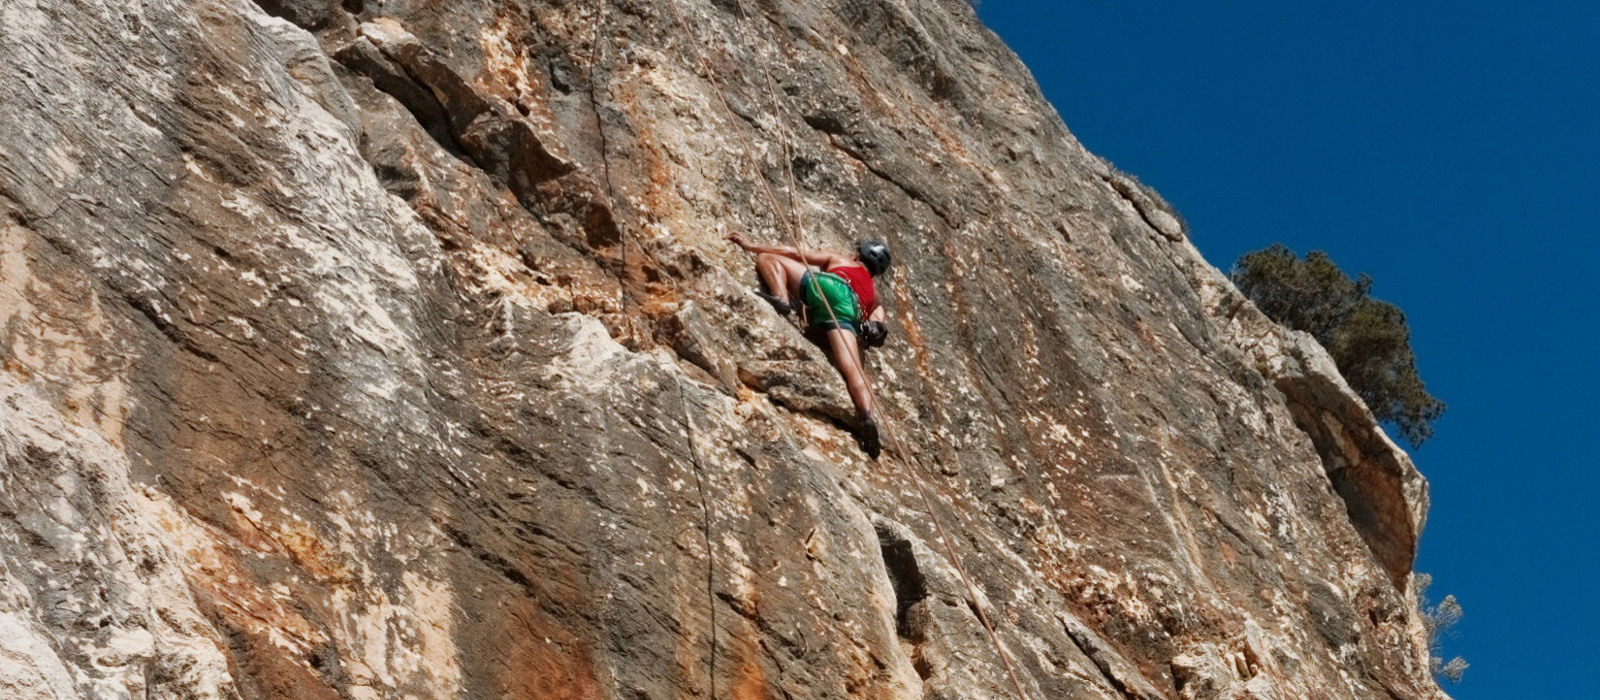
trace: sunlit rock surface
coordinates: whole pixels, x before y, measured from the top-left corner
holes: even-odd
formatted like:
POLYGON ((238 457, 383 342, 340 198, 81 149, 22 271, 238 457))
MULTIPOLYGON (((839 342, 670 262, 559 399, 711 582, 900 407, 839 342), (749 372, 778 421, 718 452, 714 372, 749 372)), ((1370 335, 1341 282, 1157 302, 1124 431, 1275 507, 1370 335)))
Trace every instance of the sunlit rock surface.
POLYGON ((0 4, 0 698, 1015 698, 1002 652, 1029 698, 1435 699, 1408 571, 1426 510, 1426 485, 1310 341, 1268 323, 1191 247, 1180 219, 1152 192, 1083 151, 1017 61, 960 0, 6 0, 0 4), (845 429, 850 403, 822 352, 754 295, 749 259, 722 239, 733 230, 784 243, 792 221, 810 246, 843 247, 864 236, 888 239, 899 264, 880 292, 893 317, 891 343, 869 357, 890 440, 882 461, 864 460, 845 429))

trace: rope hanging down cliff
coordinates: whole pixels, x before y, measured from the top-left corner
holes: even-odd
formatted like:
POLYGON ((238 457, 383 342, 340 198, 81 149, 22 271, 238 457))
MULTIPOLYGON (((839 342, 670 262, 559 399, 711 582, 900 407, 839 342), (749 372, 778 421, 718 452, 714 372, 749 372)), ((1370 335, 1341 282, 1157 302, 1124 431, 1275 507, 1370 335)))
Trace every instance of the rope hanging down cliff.
MULTIPOLYGON (((1014 663, 1001 642, 991 620, 979 602, 975 586, 956 553, 928 494, 926 488, 901 459, 892 459, 903 477, 915 484, 948 558, 963 582, 969 601, 1006 671, 1019 700, 1031 700, 1024 689, 1014 663)), ((685 36, 690 39, 701 70, 716 93, 731 123, 737 118, 705 56, 677 5, 679 0, 667 0, 668 5, 685 36)), ((808 254, 800 227, 798 207, 794 206, 793 198, 796 187, 788 142, 780 129, 777 136, 783 151, 786 175, 789 181, 792 221, 786 221, 786 229, 804 259, 808 254)), ((752 177, 760 184, 776 218, 784 222, 778 200, 769 183, 761 171, 748 136, 736 128, 744 154, 752 169, 752 177)), ((882 428, 895 456, 904 454, 895 438, 896 433, 885 419, 882 428)), ((769 71, 762 64, 761 69, 773 107, 778 108, 777 94, 769 71)), ((737 1, 741 19, 750 20, 742 0, 737 1)), ((808 275, 817 293, 821 294, 820 284, 814 275, 808 275)), ((824 305, 836 326, 838 321, 831 306, 824 305)))
MULTIPOLYGON (((701 532, 707 555, 706 589, 710 637, 710 648, 707 661, 708 698, 717 698, 716 661, 719 650, 717 611, 714 589, 716 570, 716 554, 713 542, 713 520, 705 488, 704 466, 701 459, 696 437, 696 428, 693 422, 681 376, 674 371, 673 377, 687 445, 693 468, 702 513, 701 532)), ((600 155, 608 205, 615 208, 616 196, 610 168, 604 119, 600 112, 597 91, 596 70, 603 55, 600 46, 609 13, 609 0, 599 0, 593 31, 590 38, 591 46, 588 69, 588 95, 600 142, 600 155)), ((619 221, 620 230, 618 279, 619 309, 628 325, 628 335, 637 340, 637 332, 626 312, 628 300, 626 279, 627 271, 627 240, 630 230, 619 221)), ((676 298, 683 299, 674 276, 665 276, 676 298)))

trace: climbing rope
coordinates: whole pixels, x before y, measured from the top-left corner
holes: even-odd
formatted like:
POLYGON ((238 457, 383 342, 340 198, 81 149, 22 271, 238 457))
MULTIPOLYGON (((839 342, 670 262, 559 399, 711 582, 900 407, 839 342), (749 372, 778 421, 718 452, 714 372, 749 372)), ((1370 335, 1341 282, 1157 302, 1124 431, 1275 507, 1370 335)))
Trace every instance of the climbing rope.
MULTIPOLYGON (((946 554, 962 581, 972 608, 1006 671, 1019 700, 1029 700, 1013 660, 1005 650, 993 625, 978 598, 977 590, 944 528, 925 486, 901 459, 893 459, 903 478, 915 484, 946 554)), ((785 221, 776 195, 761 170, 749 138, 742 130, 736 129, 752 171, 752 176, 761 186, 777 219, 785 223, 795 248, 808 268, 812 269, 800 226, 801 222, 799 210, 794 201, 797 184, 793 174, 789 145, 781 130, 776 133, 783 151, 785 170, 789 183, 791 220, 785 221)), ((731 122, 738 119, 696 40, 692 45, 701 69, 711 85, 731 122)), ((885 411, 879 411, 881 431, 895 456, 906 454, 901 448, 885 411)), ((692 40, 695 36, 677 6, 679 0, 668 0, 668 4, 685 36, 692 40)), ((779 105, 775 84, 763 63, 760 68, 775 111, 779 105)), ((742 0, 737 0, 741 20, 750 20, 742 0)), ((820 284, 814 275, 809 275, 814 292, 821 296, 820 284)), ((836 328, 838 320, 830 304, 823 304, 836 328)), ((874 406, 880 405, 869 384, 867 390, 874 406)), ((766 30, 762 35, 775 44, 766 30)))
MULTIPOLYGON (((893 459, 901 476, 915 485, 947 557, 960 577, 972 607, 1004 667, 1020 700, 1029 700, 1013 661, 1001 642, 991 620, 978 599, 977 588, 963 565, 923 483, 917 479, 903 459, 893 459)), ((786 230, 808 269, 815 269, 808 260, 810 252, 804 241, 802 213, 795 200, 797 184, 793 169, 790 145, 782 132, 778 133, 789 190, 789 218, 784 217, 783 208, 755 157, 753 144, 743 130, 736 130, 754 179, 760 185, 776 219, 786 230)), ((715 558, 712 542, 712 520, 704 488, 700 456, 681 378, 673 374, 702 508, 702 533, 708 553, 707 584, 711 631, 711 652, 707 667, 711 697, 715 697, 716 654, 718 645, 714 594, 715 558)), ((594 77, 600 51, 600 37, 607 4, 602 2, 591 40, 589 97, 600 134, 602 163, 608 198, 614 207, 616 197, 609 166, 608 153, 594 77)), ((708 79, 730 121, 736 121, 737 117, 703 52, 696 42, 693 47, 701 70, 708 79)), ((627 234, 625 230, 619 245, 619 304, 626 309, 627 234)), ((885 412, 880 412, 882 433, 894 455, 905 455, 885 412)), ((776 109, 780 103, 770 71, 763 65, 761 70, 769 100, 776 109)), ((669 0, 668 4, 686 37, 695 37, 674 0, 669 0)), ((737 0, 741 19, 748 21, 750 17, 742 0, 737 0)), ((835 326, 838 320, 831 306, 824 305, 835 326)), ((668 280, 679 299, 677 280, 668 275, 668 280)), ((820 284, 812 275, 813 291, 820 295, 820 284)), ((874 405, 879 403, 869 384, 868 391, 874 405)))
POLYGON ((696 432, 687 403, 686 396, 681 378, 674 371, 673 375, 678 395, 680 411, 683 417, 688 449, 694 466, 697 489, 701 503, 702 517, 702 531, 708 558, 706 585, 708 604, 711 648, 708 660, 708 682, 710 689, 708 697, 716 700, 716 658, 718 651, 717 606, 714 592, 716 565, 715 549, 712 540, 712 520, 703 475, 704 470, 695 436, 696 432))
MULTIPOLYGON (((716 699, 716 664, 719 647, 716 601, 714 591, 716 571, 716 557, 713 542, 713 520, 705 488, 704 468, 696 438, 696 429, 689 411, 686 393, 680 373, 672 372, 688 449, 694 473, 702 514, 701 532, 707 555, 706 587, 710 634, 710 650, 707 661, 708 698, 716 699)), ((599 136, 602 171, 609 206, 614 209, 617 200, 609 164, 609 148, 597 95, 596 69, 603 54, 600 48, 600 42, 609 12, 609 0, 599 0, 597 14, 592 34, 589 67, 589 99, 599 136)), ((637 332, 626 312, 628 298, 626 285, 628 228, 618 218, 617 225, 620 233, 618 282, 619 286, 619 310, 627 323, 629 335, 637 340, 637 332)), ((666 276, 676 298, 682 299, 675 277, 666 276)))
MULTIPOLYGON (((598 132, 602 176, 605 185, 608 205, 613 209, 613 218, 616 219, 615 206, 617 200, 609 162, 609 144, 600 110, 600 101, 597 94, 596 70, 604 58, 601 41, 604 34, 601 30, 608 24, 609 0, 598 0, 593 32, 590 37, 590 52, 588 64, 588 99, 598 132)), ((619 257, 617 274, 618 286, 618 310, 622 323, 627 324, 627 337, 637 342, 637 330, 631 317, 626 313, 628 304, 628 237, 621 222, 617 219, 616 224, 619 231, 619 257)))

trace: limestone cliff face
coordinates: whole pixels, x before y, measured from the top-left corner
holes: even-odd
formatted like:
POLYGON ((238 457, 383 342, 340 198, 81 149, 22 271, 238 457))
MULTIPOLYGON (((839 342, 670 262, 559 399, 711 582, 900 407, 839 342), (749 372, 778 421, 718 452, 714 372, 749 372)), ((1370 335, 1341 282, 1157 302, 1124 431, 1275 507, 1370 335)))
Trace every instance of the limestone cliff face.
POLYGON ((1017 60, 958 0, 3 0, 0 16, 0 698, 1014 698, 1002 652, 1030 699, 1441 699, 1429 676, 1408 574, 1426 507, 1425 484, 1310 340, 1270 324, 1198 255, 1166 204, 1077 144, 1017 60), (880 292, 893 317, 891 343, 868 358, 893 441, 880 462, 864 460, 842 425, 849 401, 822 353, 754 296, 749 260, 721 239, 732 230, 781 243, 794 220, 811 246, 842 247, 863 236, 887 238, 899 264, 880 292))

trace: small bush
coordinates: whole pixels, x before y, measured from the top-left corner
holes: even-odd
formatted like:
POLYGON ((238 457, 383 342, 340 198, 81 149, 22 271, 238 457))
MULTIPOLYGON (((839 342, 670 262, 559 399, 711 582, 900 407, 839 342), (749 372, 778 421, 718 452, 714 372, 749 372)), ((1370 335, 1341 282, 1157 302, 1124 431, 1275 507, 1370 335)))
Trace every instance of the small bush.
POLYGON ((1459 683, 1469 665, 1462 657, 1456 656, 1446 662, 1440 655, 1443 637, 1454 637, 1453 627, 1462 619, 1464 611, 1453 595, 1448 595, 1436 605, 1431 604, 1427 597, 1427 592, 1432 583, 1431 574, 1417 573, 1414 579, 1418 605, 1428 638, 1431 669, 1436 676, 1442 677, 1453 683, 1459 683))
POLYGON ((1413 449, 1433 435, 1432 424, 1445 411, 1445 404, 1429 394, 1417 372, 1405 316, 1398 306, 1370 297, 1372 281, 1365 273, 1353 280, 1322 251, 1311 251, 1303 260, 1281 243, 1240 257, 1235 264, 1231 279, 1267 316, 1280 323, 1311 334, 1328 350, 1344 378, 1380 420, 1393 424, 1413 449))

